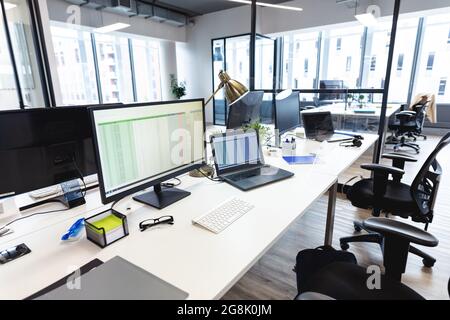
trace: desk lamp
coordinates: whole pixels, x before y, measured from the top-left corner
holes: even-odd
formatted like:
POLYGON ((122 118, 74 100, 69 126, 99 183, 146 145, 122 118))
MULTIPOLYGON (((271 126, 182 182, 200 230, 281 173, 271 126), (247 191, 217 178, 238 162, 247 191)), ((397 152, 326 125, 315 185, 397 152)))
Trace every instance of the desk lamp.
MULTIPOLYGON (((221 70, 218 76, 221 81, 217 89, 207 101, 206 100, 205 106, 209 104, 214 97, 220 90, 224 89, 225 98, 229 105, 233 104, 246 95, 250 91, 243 84, 236 80, 234 80, 228 75, 226 71, 221 70)), ((190 177, 197 177, 202 178, 206 175, 207 176, 213 175, 214 170, 212 166, 206 165, 199 169, 194 171, 190 172, 190 177)))

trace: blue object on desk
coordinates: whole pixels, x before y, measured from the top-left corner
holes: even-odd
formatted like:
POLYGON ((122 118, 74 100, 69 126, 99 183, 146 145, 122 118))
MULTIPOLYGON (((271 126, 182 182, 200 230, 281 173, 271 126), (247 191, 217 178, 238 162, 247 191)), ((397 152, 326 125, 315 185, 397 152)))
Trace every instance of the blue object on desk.
POLYGON ((308 155, 310 156, 286 156, 282 158, 287 162, 287 163, 291 165, 302 164, 314 164, 316 160, 316 156, 312 155, 308 155))
POLYGON ((70 228, 67 233, 62 236, 61 240, 64 241, 75 241, 79 239, 81 235, 81 233, 84 229, 84 218, 82 218, 75 222, 70 228))

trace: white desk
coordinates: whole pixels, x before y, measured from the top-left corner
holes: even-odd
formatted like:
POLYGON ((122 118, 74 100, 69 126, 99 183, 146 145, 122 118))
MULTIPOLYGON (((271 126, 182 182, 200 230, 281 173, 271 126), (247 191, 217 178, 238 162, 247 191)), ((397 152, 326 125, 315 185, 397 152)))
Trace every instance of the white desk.
MULTIPOLYGON (((224 183, 220 184, 206 180, 182 176, 182 189, 193 192, 191 196, 161 211, 135 203, 136 210, 128 216, 130 235, 107 248, 101 249, 86 239, 70 244, 61 244, 59 239, 76 219, 93 215, 101 210, 97 192, 91 192, 88 199, 90 211, 84 207, 49 217, 44 216, 22 221, 12 228, 19 230, 16 234, 0 239, 0 248, 5 248, 25 242, 31 249, 32 253, 13 262, 0 266, 0 299, 23 299, 56 281, 95 258, 106 261, 118 255, 160 277, 190 294, 190 299, 217 299, 222 297, 283 234, 289 226, 309 208, 321 195, 330 190, 330 207, 327 226, 327 242, 332 239, 332 221, 334 217, 335 193, 338 172, 351 165, 375 140, 367 138, 361 151, 344 148, 335 151, 343 161, 309 166, 290 166, 278 157, 268 157, 265 161, 296 173, 294 178, 244 193, 224 183), (256 205, 255 209, 248 213, 218 236, 192 224, 191 220, 233 196, 237 196, 256 205), (174 215, 175 226, 164 226, 142 233, 138 231, 138 223, 145 219, 158 217, 162 215, 174 215), (39 228, 34 225, 38 220, 39 228)), ((53 209, 48 207, 40 207, 39 211, 53 209)), ((124 205, 118 205, 119 211, 124 205)))

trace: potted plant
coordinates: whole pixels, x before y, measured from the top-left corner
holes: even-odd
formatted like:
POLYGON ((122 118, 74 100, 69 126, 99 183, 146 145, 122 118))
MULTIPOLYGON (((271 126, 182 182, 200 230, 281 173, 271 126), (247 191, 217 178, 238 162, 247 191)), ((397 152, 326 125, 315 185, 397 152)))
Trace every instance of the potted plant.
POLYGON ((251 130, 255 130, 258 134, 259 136, 260 144, 263 145, 267 144, 269 136, 269 133, 270 129, 259 122, 258 121, 253 123, 245 125, 242 129, 245 131, 251 130))
POLYGON ((359 95, 358 100, 358 104, 359 108, 362 108, 364 104, 365 96, 366 95, 361 95, 363 94, 359 95))
POLYGON ((180 82, 180 84, 174 74, 172 74, 170 75, 171 81, 171 87, 172 93, 178 100, 185 96, 186 96, 186 83, 184 82, 180 82))

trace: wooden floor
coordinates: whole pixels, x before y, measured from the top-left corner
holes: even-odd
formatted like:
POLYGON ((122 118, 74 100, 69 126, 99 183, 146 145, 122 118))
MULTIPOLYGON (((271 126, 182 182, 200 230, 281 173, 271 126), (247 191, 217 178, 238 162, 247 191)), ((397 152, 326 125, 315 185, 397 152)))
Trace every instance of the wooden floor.
MULTIPOLYGON (((302 249, 314 248, 323 244, 328 196, 323 196, 304 216, 298 219, 288 231, 224 297, 225 300, 234 299, 293 299, 296 295, 296 278, 292 269, 295 263, 296 254, 302 249)), ((440 240, 439 246, 435 248, 422 248, 436 258, 437 262, 434 268, 430 269, 423 267, 421 259, 413 255, 409 255, 407 269, 402 281, 428 299, 449 299, 447 291, 447 284, 450 276, 450 147, 442 151, 438 158, 444 170, 435 210, 435 219, 428 230, 440 240)), ((370 211, 355 208, 348 202, 344 196, 340 195, 337 202, 334 236, 333 246, 339 249, 339 238, 353 234, 353 220, 360 220, 370 217, 370 211)), ((349 251, 353 252, 357 257, 359 264, 366 266, 375 264, 382 265, 382 255, 378 244, 352 244, 349 251)), ((419 141, 423 152, 417 157, 421 160, 416 164, 407 164, 404 182, 410 183, 426 158, 436 145, 439 137, 429 137, 428 141, 419 141)), ((347 181, 349 177, 363 174, 368 175, 359 168, 361 163, 370 163, 372 158, 372 152, 368 152, 339 179, 341 183, 347 181)), ((401 219, 402 221, 410 223, 409 220, 401 219)), ((422 224, 415 224, 422 229, 422 224)))

